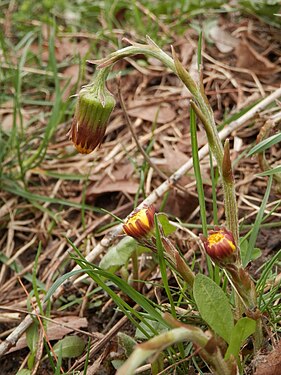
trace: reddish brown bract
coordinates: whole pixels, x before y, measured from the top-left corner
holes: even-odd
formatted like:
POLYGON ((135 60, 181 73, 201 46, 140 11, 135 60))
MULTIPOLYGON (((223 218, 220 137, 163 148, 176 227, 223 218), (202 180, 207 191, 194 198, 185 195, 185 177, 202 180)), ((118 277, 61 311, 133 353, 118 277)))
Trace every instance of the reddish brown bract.
POLYGON ((217 228, 208 232, 208 237, 200 236, 201 239, 204 245, 204 247, 208 255, 215 261, 222 261, 228 258, 231 258, 235 253, 237 249, 235 243, 232 233, 228 230, 223 227, 221 228, 217 228))

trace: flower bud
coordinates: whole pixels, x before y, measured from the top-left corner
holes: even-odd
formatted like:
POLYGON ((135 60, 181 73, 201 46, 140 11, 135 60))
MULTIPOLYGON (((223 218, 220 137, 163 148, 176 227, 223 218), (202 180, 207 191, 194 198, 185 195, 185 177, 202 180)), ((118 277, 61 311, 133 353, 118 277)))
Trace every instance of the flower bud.
POLYGON ((89 154, 101 143, 105 133, 107 124, 112 111, 115 105, 115 99, 106 88, 105 83, 106 76, 102 72, 98 72, 94 79, 93 83, 82 88, 78 95, 78 99, 70 133, 70 138, 78 152, 84 154, 89 154))
POLYGON ((144 239, 148 237, 152 234, 154 227, 154 221, 155 207, 151 205, 152 206, 144 207, 145 208, 135 210, 127 219, 123 227, 124 232, 128 235, 138 240, 144 239))
POLYGON ((201 235, 201 239, 204 245, 204 247, 207 253, 214 261, 226 262, 234 262, 236 258, 236 251, 237 249, 232 233, 224 227, 220 228, 219 227, 214 230, 209 231, 207 239, 201 235))
POLYGON ((222 174, 224 179, 226 183, 228 183, 232 184, 234 181, 230 156, 230 154, 229 139, 226 139, 224 146, 224 152, 222 166, 222 174))

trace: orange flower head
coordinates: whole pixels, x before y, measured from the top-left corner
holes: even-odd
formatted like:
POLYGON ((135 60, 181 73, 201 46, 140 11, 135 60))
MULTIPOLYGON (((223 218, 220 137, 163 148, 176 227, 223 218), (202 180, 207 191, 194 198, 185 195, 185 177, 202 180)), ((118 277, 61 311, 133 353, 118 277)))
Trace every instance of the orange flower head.
POLYGON ((201 235, 201 239, 204 245, 204 247, 208 255, 215 261, 223 261, 235 255, 237 249, 232 233, 228 230, 223 227, 221 228, 215 228, 215 230, 209 231, 207 239, 201 235))
POLYGON ((128 235, 134 238, 139 240, 144 239, 150 236, 154 228, 154 223, 155 207, 151 205, 152 206, 144 207, 145 208, 135 210, 127 219, 123 227, 124 232, 128 235))

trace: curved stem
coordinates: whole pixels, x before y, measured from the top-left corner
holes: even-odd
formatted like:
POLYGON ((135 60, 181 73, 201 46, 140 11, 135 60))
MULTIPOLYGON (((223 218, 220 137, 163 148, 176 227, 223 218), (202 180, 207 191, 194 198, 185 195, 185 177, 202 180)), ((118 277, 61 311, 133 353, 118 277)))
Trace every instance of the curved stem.
MULTIPOLYGON (((223 176, 223 157, 224 155, 222 143, 219 137, 212 109, 205 94, 202 82, 196 83, 193 79, 188 71, 181 64, 172 48, 173 59, 159 47, 148 37, 148 44, 144 45, 136 43, 132 43, 132 45, 119 50, 112 53, 107 57, 105 59, 94 61, 102 70, 110 67, 118 61, 122 59, 133 55, 142 54, 156 58, 162 62, 166 66, 174 72, 193 95, 194 100, 191 104, 194 110, 204 125, 208 140, 209 146, 216 160, 221 176, 223 176)), ((222 183, 225 196, 225 215, 228 229, 232 232, 237 243, 238 243, 238 216, 236 206, 236 200, 234 184, 230 187, 223 178, 222 183)))
POLYGON ((211 365, 216 375, 231 375, 231 369, 222 357, 220 350, 217 346, 213 347, 211 351, 209 351, 208 344, 210 340, 201 329, 196 327, 186 325, 183 327, 175 328, 167 332, 161 334, 144 343, 137 345, 135 350, 124 364, 117 371, 116 375, 133 375, 138 367, 149 358, 170 346, 176 343, 188 340, 199 346, 201 349, 199 353, 206 362, 211 365))

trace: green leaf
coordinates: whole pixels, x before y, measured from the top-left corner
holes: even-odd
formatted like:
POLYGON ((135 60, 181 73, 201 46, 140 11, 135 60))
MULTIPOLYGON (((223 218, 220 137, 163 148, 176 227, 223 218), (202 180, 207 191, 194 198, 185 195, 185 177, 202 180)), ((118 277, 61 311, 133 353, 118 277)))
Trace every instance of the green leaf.
POLYGON ((231 339, 229 345, 229 346, 225 355, 225 359, 229 358, 232 353, 237 359, 239 354, 240 350, 240 349, 244 342, 249 336, 255 332, 256 326, 256 321, 247 317, 246 317, 239 319, 232 331, 231 339))
POLYGON ((31 375, 31 371, 28 369, 22 369, 15 374, 17 375, 31 375))
POLYGON ((84 271, 86 270, 79 269, 78 270, 74 270, 67 273, 57 279, 48 291, 44 299, 44 302, 46 302, 55 292, 59 286, 63 284, 66 280, 74 275, 82 273, 86 272, 84 271))
POLYGON ((158 214, 157 215, 158 220, 161 225, 165 236, 168 236, 176 231, 177 228, 169 222, 168 216, 166 214, 162 213, 158 214))
POLYGON ((277 166, 273 168, 257 174, 259 176, 268 176, 281 173, 281 166, 277 166))
POLYGON ((193 289, 194 297, 199 311, 202 317, 205 321, 214 331, 216 333, 223 338, 226 342, 230 342, 231 335, 234 324, 233 314, 232 313, 230 304, 226 295, 220 287, 213 281, 208 277, 201 274, 197 274, 195 278, 193 289))
POLYGON ((54 346, 53 349, 56 355, 57 355, 61 352, 61 357, 64 358, 75 358, 81 355, 82 354, 85 347, 85 343, 83 339, 78 336, 67 336, 57 342, 54 346))
MULTIPOLYGON (((126 358, 128 358, 132 353, 137 343, 133 338, 126 334, 122 332, 118 332, 117 336, 118 338, 118 343, 124 351, 126 358)), ((146 337, 145 338, 146 340, 146 337)))
POLYGON ((26 331, 26 337, 27 345, 31 353, 35 353, 36 352, 39 335, 38 328, 38 322, 36 321, 34 321, 28 328, 26 331))
MULTIPOLYGON (((192 150, 193 164, 197 190, 200 209, 200 215, 202 223, 202 227, 204 236, 208 235, 207 234, 207 220, 206 207, 204 190, 203 186, 203 182, 201 173, 199 156, 198 151, 197 129, 196 120, 196 115, 194 110, 190 107, 190 126, 191 142, 192 150)), ((210 147, 211 152, 215 155, 213 148, 214 147, 210 147)), ((210 266, 208 263, 208 268, 210 271, 210 266)))
POLYGON ((156 244, 158 255, 159 266, 161 274, 162 282, 171 307, 171 313, 174 318, 176 318, 176 312, 172 295, 171 290, 169 284, 166 267, 168 267, 167 266, 164 255, 164 250, 160 233, 158 222, 158 218, 159 217, 155 216, 155 226, 156 244))
POLYGON ((117 370, 124 364, 125 360, 115 359, 117 360, 112 360, 111 363, 115 370, 117 370))
POLYGON ((269 148, 273 145, 278 143, 281 142, 281 132, 280 132, 262 141, 252 148, 252 149, 248 154, 247 156, 250 156, 254 154, 255 153, 259 153, 269 148))
POLYGON ((252 253, 254 249, 257 237, 260 230, 260 226, 262 222, 265 209, 266 209, 267 201, 268 201, 271 189, 273 177, 271 175, 268 180, 267 185, 266 191, 259 210, 254 223, 253 226, 249 240, 249 242, 246 255, 243 262, 242 263, 244 267, 246 267, 252 257, 252 253))
POLYGON ((128 260, 131 256, 133 252, 137 249, 138 245, 136 241, 132 237, 126 236, 115 246, 110 247, 105 255, 100 262, 99 267, 110 272, 114 272, 121 267, 126 264, 128 260))
MULTIPOLYGON (((150 320, 150 325, 154 328, 154 332, 148 328, 145 324, 141 322, 140 325, 149 335, 149 336, 153 337, 155 335, 155 331, 158 333, 156 334, 160 334, 169 330, 169 328, 164 326, 159 322, 150 320)), ((137 328, 135 335, 135 338, 139 340, 142 340, 147 339, 147 338, 141 330, 137 328)))
MULTIPOLYGON (((247 252, 248 252, 248 242, 247 240, 243 240, 243 239, 244 238, 240 239, 240 251, 242 263, 244 264, 247 252)), ((257 259, 261 256, 262 252, 259 248, 254 248, 251 254, 251 258, 250 261, 252 261, 257 259)))
MULTIPOLYGON (((136 318, 143 322, 146 322, 147 326, 152 328, 144 317, 138 312, 129 305, 121 298, 120 299, 119 293, 115 293, 104 281, 104 279, 108 279, 116 285, 126 295, 127 295, 147 312, 151 318, 156 320, 160 322, 165 326, 170 326, 167 322, 155 308, 150 300, 130 286, 129 284, 116 275, 101 269, 97 266, 88 262, 79 251, 75 245, 69 240, 68 241, 71 245, 79 257, 80 258, 75 258, 76 263, 103 289, 107 292, 120 309, 128 318, 131 321, 138 327, 137 321, 133 318, 138 317, 136 318)), ((157 334, 156 330, 153 335, 157 334)), ((148 333, 146 337, 149 337, 148 333)))

